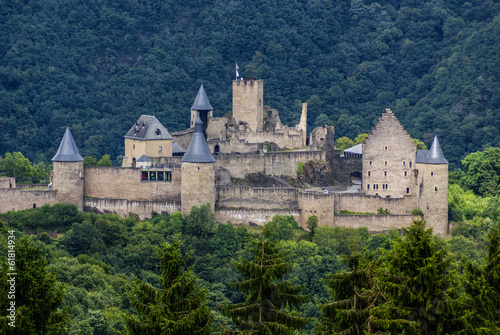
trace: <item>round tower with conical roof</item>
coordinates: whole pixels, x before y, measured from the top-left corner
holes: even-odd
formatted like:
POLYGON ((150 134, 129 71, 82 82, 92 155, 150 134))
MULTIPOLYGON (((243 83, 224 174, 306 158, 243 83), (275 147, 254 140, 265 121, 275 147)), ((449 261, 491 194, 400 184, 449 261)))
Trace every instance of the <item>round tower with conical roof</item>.
POLYGON ((416 155, 417 185, 417 191, 418 207, 424 214, 424 219, 428 226, 432 227, 434 232, 443 236, 448 233, 448 162, 445 158, 441 148, 436 135, 429 150, 418 150, 416 155))
POLYGON ((210 203, 213 210, 215 207, 216 196, 215 189, 215 173, 214 164, 216 160, 212 155, 209 149, 203 133, 203 123, 199 117, 195 122, 195 132, 185 155, 181 160, 182 169, 181 180, 181 212, 185 215, 189 214, 191 207, 195 205, 200 206, 206 202, 210 203))
POLYGON ((53 188, 57 193, 58 202, 68 203, 72 203, 76 204, 79 210, 83 211, 84 187, 84 159, 79 153, 69 128, 67 128, 56 154, 53 158, 53 188))

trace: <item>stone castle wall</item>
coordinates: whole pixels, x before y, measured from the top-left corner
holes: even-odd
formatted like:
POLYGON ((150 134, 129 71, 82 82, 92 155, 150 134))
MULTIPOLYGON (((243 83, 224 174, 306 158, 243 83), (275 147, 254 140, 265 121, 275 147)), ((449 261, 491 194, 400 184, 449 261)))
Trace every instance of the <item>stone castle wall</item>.
POLYGON ((216 168, 222 168, 228 170, 232 177, 244 179, 247 174, 259 172, 275 176, 296 176, 298 162, 321 161, 325 160, 325 151, 291 151, 289 152, 273 152, 262 154, 221 154, 217 155, 216 168))
POLYGON ((21 191, 20 189, 10 188, 6 188, 4 189, 0 189, 0 212, 5 213, 3 212, 23 210, 43 206, 44 204, 48 204, 52 205, 59 202, 64 202, 58 196, 58 192, 46 190, 44 191, 21 191))
POLYGON ((215 210, 217 222, 225 222, 229 221, 234 224, 246 224, 263 225, 268 222, 272 220, 275 215, 282 215, 286 216, 290 215, 294 217, 297 222, 300 222, 300 218, 301 214, 299 209, 234 209, 223 208, 215 210))
POLYGON ((218 152, 227 154, 234 153, 256 153, 264 147, 264 145, 257 143, 247 143, 244 139, 234 138, 223 140, 211 140, 207 141, 207 143, 211 152, 214 153, 216 152, 215 147, 218 146, 218 152))
POLYGON ((180 194, 181 170, 178 166, 171 169, 172 178, 171 182, 158 182, 141 181, 141 169, 110 167, 85 167, 85 196, 89 197, 115 199, 138 200, 180 200, 180 194))
POLYGON ((303 132, 294 129, 290 129, 286 132, 279 132, 275 133, 271 132, 246 132, 243 136, 246 142, 251 143, 259 143, 272 142, 276 144, 281 148, 286 149, 303 149, 303 132))
POLYGON ((353 193, 335 193, 335 213, 340 213, 341 210, 345 210, 350 212, 363 213, 371 213, 376 214, 378 208, 388 209, 391 214, 404 215, 409 215, 413 209, 417 208, 417 199, 415 195, 407 196, 400 198, 384 198, 377 196, 353 193))
POLYGON ((393 228, 395 229, 399 229, 403 227, 408 227, 416 217, 411 215, 335 215, 334 226, 338 226, 354 228, 367 227, 370 232, 375 233, 385 232, 393 228))
POLYGON ((0 177, 0 189, 7 188, 16 188, 16 181, 14 177, 0 177))
POLYGON ((293 188, 262 188, 240 187, 221 187, 217 189, 217 207, 247 208, 258 209, 294 208, 297 208, 297 189, 293 188))
POLYGON ((230 171, 231 177, 244 179, 247 174, 261 172, 265 172, 265 162, 263 154, 241 154, 237 155, 233 154, 220 154, 216 156, 217 161, 215 162, 216 168, 222 168, 230 171))
POLYGON ((325 161, 326 157, 324 151, 292 151, 288 152, 272 152, 264 154, 265 164, 265 174, 269 175, 278 176, 297 176, 297 163, 301 162, 304 163, 311 161, 325 161))
POLYGON ((298 203, 301 210, 301 217, 299 223, 302 227, 305 227, 307 221, 310 216, 317 216, 319 225, 332 225, 334 221, 334 215, 335 209, 334 203, 335 199, 333 194, 329 194, 306 192, 298 192, 298 203))
POLYGON ((152 217, 156 214, 169 213, 173 213, 181 210, 179 201, 130 201, 123 199, 108 199, 86 198, 84 201, 84 210, 88 212, 105 213, 115 213, 122 217, 126 217, 133 213, 139 216, 141 220, 152 217))

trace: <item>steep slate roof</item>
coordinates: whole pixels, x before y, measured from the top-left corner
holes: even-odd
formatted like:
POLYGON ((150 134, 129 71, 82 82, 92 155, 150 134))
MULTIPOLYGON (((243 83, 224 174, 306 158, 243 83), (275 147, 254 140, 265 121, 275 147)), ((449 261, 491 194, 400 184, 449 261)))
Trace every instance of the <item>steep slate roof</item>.
POLYGON ((166 128, 165 128, 155 116, 145 115, 141 115, 141 116, 127 133, 124 137, 129 138, 141 140, 172 140, 173 138, 166 128))
POLYGON ((150 163, 151 161, 151 159, 147 157, 147 156, 143 154, 138 160, 137 158, 137 162, 146 162, 150 163))
POLYGON ((66 130, 57 152, 55 156, 53 157, 52 161, 61 162, 73 162, 84 161, 83 157, 79 154, 78 150, 71 133, 69 126, 66 130))
POLYGON ((437 136, 436 135, 431 145, 430 150, 418 150, 416 156, 416 163, 431 164, 448 164, 448 162, 445 158, 441 149, 437 136))
POLYGON ((195 100, 191 108, 191 110, 199 110, 197 111, 204 110, 213 110, 213 109, 209 101, 203 85, 202 83, 201 85, 195 100))
POLYGON ((195 131, 192 139, 185 155, 181 160, 181 162, 200 163, 212 163, 216 161, 214 157, 211 154, 206 141, 202 132, 203 124, 199 116, 195 123, 195 131))
POLYGON ((174 140, 172 143, 172 151, 173 155, 175 153, 179 154, 180 153, 186 153, 186 150, 182 147, 174 140))

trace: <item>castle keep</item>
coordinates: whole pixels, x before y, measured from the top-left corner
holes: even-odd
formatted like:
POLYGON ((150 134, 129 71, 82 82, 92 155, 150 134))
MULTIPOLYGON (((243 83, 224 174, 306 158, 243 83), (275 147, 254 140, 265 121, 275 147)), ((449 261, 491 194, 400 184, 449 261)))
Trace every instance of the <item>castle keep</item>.
POLYGON ((192 206, 210 202, 220 222, 264 224, 277 214, 294 216, 302 226, 311 215, 316 215, 322 225, 357 227, 366 226, 372 233, 409 225, 414 218, 412 212, 417 209, 424 213, 424 218, 437 234, 444 235, 448 233, 448 165, 436 136, 429 150, 418 150, 394 114, 387 108, 363 144, 340 153, 333 145, 334 127, 317 127, 306 138, 307 104, 303 104, 300 122, 294 127, 282 125, 277 111, 265 105, 263 99, 264 81, 248 78, 233 81, 233 113, 231 117, 213 117, 213 109, 202 84, 191 108, 190 128, 183 131, 170 133, 155 116, 141 115, 124 136, 125 153, 121 167, 83 167, 83 160, 68 128, 53 159, 54 165, 52 189, 43 191, 21 190, 12 178, 0 178, 0 212, 25 209, 61 202, 74 203, 81 211, 112 212, 125 216, 134 213, 144 218, 165 212, 171 213, 177 211, 188 214, 192 206), (305 164, 314 164, 332 172, 336 185, 323 185, 321 189, 310 187, 290 187, 289 183, 273 184, 269 187, 236 186, 233 181, 256 175, 268 177, 297 178, 298 169, 305 164), (389 215, 376 215, 381 208, 389 215))

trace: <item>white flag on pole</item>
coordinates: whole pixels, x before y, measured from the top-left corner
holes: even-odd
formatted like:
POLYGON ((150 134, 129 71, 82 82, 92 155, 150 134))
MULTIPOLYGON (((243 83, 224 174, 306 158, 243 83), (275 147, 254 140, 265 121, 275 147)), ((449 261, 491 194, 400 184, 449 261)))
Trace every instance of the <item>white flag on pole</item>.
POLYGON ((239 75, 239 70, 238 72, 239 68, 237 64, 236 65, 236 81, 238 79, 239 75))

